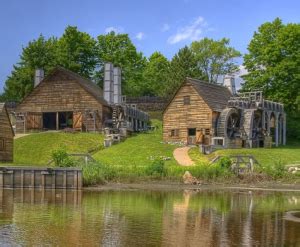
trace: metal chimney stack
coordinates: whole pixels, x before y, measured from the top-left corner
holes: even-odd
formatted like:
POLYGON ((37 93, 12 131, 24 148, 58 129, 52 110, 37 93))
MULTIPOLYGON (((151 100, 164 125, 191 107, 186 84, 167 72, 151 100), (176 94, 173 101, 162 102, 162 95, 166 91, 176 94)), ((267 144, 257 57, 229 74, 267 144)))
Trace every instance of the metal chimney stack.
POLYGON ((121 69, 119 67, 115 67, 113 71, 114 75, 113 92, 113 100, 114 104, 120 104, 122 103, 121 90, 121 69))
POLYGON ((35 87, 39 85, 40 83, 44 78, 44 70, 42 69, 36 69, 35 71, 34 86, 35 87))
POLYGON ((104 99, 109 103, 107 104, 112 104, 113 102, 113 83, 114 79, 113 68, 113 64, 111 63, 106 63, 104 67, 104 99))
POLYGON ((235 80, 234 76, 230 75, 226 75, 225 74, 224 79, 223 85, 229 89, 229 91, 233 94, 231 95, 236 95, 236 91, 235 80))

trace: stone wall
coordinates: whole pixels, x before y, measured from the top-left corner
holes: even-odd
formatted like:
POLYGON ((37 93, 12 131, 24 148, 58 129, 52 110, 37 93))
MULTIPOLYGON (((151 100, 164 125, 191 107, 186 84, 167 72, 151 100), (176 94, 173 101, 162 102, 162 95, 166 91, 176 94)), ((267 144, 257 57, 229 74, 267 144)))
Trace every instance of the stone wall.
POLYGON ((129 104, 136 104, 138 109, 148 112, 155 111, 163 111, 168 101, 166 98, 153 96, 143 96, 141 97, 127 97, 126 99, 126 103, 129 104))

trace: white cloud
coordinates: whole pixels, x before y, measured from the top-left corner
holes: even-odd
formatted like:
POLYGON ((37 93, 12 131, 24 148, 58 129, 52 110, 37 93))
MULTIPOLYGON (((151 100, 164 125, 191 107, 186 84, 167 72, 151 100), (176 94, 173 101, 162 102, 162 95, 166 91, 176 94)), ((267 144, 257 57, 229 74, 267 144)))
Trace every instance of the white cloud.
POLYGON ((189 25, 182 27, 178 29, 176 34, 169 37, 167 41, 170 44, 174 44, 178 43, 182 41, 188 40, 192 41, 197 40, 201 38, 201 35, 206 27, 207 27, 207 23, 205 21, 203 17, 200 16, 195 19, 189 25))
POLYGON ((164 32, 168 32, 166 31, 170 30, 170 25, 166 23, 162 26, 161 31, 164 32))
POLYGON ((135 37, 137 40, 141 40, 145 38, 145 34, 142 32, 138 32, 140 33, 137 33, 135 37))
POLYGON ((120 33, 124 32, 124 29, 121 27, 115 27, 112 26, 105 28, 105 33, 115 32, 116 33, 120 33))

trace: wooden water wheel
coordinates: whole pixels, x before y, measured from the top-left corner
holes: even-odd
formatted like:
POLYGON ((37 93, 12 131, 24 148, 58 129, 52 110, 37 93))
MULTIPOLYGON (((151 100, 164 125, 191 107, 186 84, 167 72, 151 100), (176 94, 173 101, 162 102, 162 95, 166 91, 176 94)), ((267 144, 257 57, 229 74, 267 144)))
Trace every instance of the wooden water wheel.
POLYGON ((240 125, 240 114, 237 108, 225 108, 221 113, 219 118, 217 132, 218 136, 230 138, 230 139, 235 138, 238 133, 239 133, 240 125))

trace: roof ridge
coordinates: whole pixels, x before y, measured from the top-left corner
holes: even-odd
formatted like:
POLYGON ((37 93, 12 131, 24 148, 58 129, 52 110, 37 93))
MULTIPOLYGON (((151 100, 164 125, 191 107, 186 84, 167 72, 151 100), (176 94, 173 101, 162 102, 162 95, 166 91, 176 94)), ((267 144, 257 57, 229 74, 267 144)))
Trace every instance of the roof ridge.
POLYGON ((210 83, 210 82, 198 79, 189 77, 186 77, 187 80, 190 80, 195 81, 200 83, 204 83, 208 85, 222 87, 222 88, 226 88, 224 85, 215 83, 210 83))

